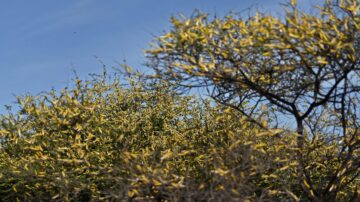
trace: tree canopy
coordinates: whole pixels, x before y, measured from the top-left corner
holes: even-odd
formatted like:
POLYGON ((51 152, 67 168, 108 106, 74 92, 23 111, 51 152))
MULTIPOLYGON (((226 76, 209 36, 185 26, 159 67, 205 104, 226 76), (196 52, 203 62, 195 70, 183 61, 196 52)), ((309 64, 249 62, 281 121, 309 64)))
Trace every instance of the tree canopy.
MULTIPOLYGON (((336 197, 343 181, 341 175, 346 173, 352 176, 352 180, 358 180, 360 159, 358 155, 359 145, 359 135, 360 45, 360 6, 358 0, 325 1, 324 5, 317 7, 318 11, 312 14, 301 11, 294 0, 285 7, 285 18, 277 17, 264 13, 257 13, 247 19, 231 14, 221 18, 215 17, 199 12, 188 18, 172 18, 172 29, 156 40, 148 54, 151 61, 150 65, 156 72, 158 77, 172 82, 177 89, 182 88, 205 87, 214 100, 238 110, 252 122, 264 127, 269 126, 261 123, 259 118, 265 106, 269 115, 270 127, 284 127, 279 121, 292 117, 298 135, 297 139, 298 179, 309 199, 315 201, 329 200, 329 196, 336 197), (316 171, 310 168, 309 153, 316 152, 319 148, 307 145, 320 137, 342 149, 335 158, 339 168, 325 174, 327 179, 318 184, 312 173, 316 171)), ((324 166, 328 165, 335 159, 327 159, 324 166)))

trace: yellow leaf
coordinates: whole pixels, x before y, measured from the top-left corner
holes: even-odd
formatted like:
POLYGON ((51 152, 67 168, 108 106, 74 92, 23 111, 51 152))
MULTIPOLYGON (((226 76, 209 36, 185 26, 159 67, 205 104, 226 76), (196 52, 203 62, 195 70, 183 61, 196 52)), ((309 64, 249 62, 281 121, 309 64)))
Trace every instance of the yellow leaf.
POLYGON ((224 111, 224 112, 229 114, 230 112, 231 114, 232 109, 229 107, 227 107, 224 111))
POLYGON ((218 168, 212 172, 221 176, 223 176, 227 174, 228 173, 230 172, 225 170, 224 170, 220 168, 218 168))
POLYGON ((33 146, 29 148, 30 150, 37 151, 43 151, 42 147, 40 146, 33 146))
POLYGON ((128 196, 130 197, 134 197, 137 193, 138 195, 138 191, 134 189, 128 191, 128 196))
POLYGON ((317 60, 318 63, 321 64, 325 65, 329 63, 328 62, 325 58, 321 57, 318 57, 317 60))
POLYGON ((261 122, 263 123, 261 123, 264 128, 268 128, 268 123, 265 119, 264 121, 261 122))
POLYGON ((306 179, 303 180, 303 184, 304 184, 306 188, 310 189, 310 185, 308 183, 306 179))
POLYGON ((155 186, 161 186, 163 184, 161 182, 155 179, 154 178, 153 183, 155 186))
POLYGON ((173 153, 172 153, 170 149, 169 149, 165 151, 164 151, 161 158, 159 159, 162 161, 171 157, 173 153))
POLYGON ((289 166, 285 166, 283 167, 278 170, 283 171, 289 168, 289 166))
POLYGON ((256 149, 261 148, 266 146, 266 144, 264 143, 257 143, 259 144, 255 144, 254 146, 256 149))
POLYGON ((228 58, 229 57, 228 53, 227 53, 223 51, 222 50, 221 54, 224 58, 228 58))

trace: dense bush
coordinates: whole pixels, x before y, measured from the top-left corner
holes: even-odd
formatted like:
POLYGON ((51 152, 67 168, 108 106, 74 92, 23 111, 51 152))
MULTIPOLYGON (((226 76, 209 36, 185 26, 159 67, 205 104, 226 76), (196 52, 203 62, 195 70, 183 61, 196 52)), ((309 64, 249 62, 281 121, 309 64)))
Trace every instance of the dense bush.
MULTIPOLYGON (((15 113, 4 115, 1 120, 0 181, 0 197, 3 201, 14 200, 49 201, 128 200, 138 201, 147 200, 190 201, 197 200, 209 201, 280 200, 287 199, 296 200, 304 195, 296 181, 295 136, 288 132, 277 129, 266 131, 246 121, 237 111, 189 96, 179 96, 168 90, 166 86, 156 85, 151 86, 153 90, 145 90, 148 85, 132 82, 127 86, 122 86, 118 80, 109 81, 104 78, 87 81, 76 80, 74 89, 64 89, 59 92, 54 91, 37 96, 25 96, 18 99, 20 109, 15 113)), ((319 154, 315 154, 310 158, 319 173, 319 182, 321 182, 321 173, 332 168, 316 165, 319 154)), ((324 155, 333 155, 329 151, 336 152, 336 147, 324 145, 324 155)), ((349 188, 339 197, 348 197, 349 188)), ((266 125, 266 116, 262 122, 266 125)))

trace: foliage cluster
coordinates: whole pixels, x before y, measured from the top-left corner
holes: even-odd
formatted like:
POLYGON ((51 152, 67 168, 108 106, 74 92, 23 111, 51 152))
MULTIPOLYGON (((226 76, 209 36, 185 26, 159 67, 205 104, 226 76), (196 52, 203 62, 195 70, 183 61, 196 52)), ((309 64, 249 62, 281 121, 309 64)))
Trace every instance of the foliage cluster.
POLYGON ((203 103, 193 97, 176 95, 163 86, 157 86, 155 91, 145 90, 143 86, 133 82, 127 87, 121 86, 117 79, 107 83, 105 79, 98 79, 91 81, 76 81, 75 89, 64 89, 60 92, 53 91, 39 96, 26 96, 18 99, 20 110, 16 113, 3 116, 1 121, 0 180, 0 199, 5 200, 120 200, 130 199, 139 200, 165 200, 178 201, 199 199, 210 200, 252 199, 273 196, 288 197, 285 191, 297 189, 290 171, 295 164, 291 162, 293 138, 283 135, 281 131, 265 131, 252 124, 244 122, 238 112, 218 105, 214 106, 208 101, 203 103))
MULTIPOLYGON (((297 150, 296 143, 296 134, 280 129, 265 130, 258 126, 249 122, 236 110, 206 101, 202 102, 192 96, 180 96, 171 91, 165 86, 157 85, 151 87, 155 90, 146 90, 145 85, 131 81, 129 86, 122 86, 117 79, 109 81, 104 78, 90 81, 77 80, 74 89, 64 89, 60 92, 53 91, 39 96, 26 96, 18 99, 20 111, 2 117, 1 123, 0 178, 0 198, 5 201, 9 200, 54 201, 122 200, 139 201, 144 200, 165 201, 189 201, 198 200, 209 201, 298 200, 305 197, 297 181, 297 162, 294 157, 297 150)), ((337 167, 337 161, 332 159, 338 151, 337 145, 327 145, 323 139, 312 140, 309 149, 315 144, 321 149, 314 152, 309 151, 309 169, 313 169, 319 184, 323 181, 323 173, 330 172, 337 167)), ((349 198, 359 182, 353 182, 342 188, 338 199, 349 198)))

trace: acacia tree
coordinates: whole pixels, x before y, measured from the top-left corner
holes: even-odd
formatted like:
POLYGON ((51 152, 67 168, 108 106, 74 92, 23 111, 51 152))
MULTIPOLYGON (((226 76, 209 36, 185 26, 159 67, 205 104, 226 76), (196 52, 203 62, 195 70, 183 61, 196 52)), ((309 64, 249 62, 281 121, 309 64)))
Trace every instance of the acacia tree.
MULTIPOLYGON (((351 183, 359 180, 359 149, 360 145, 359 130, 360 52, 360 3, 356 0, 326 1, 324 5, 319 7, 317 13, 311 14, 301 11, 294 0, 285 7, 285 18, 281 18, 259 13, 245 19, 231 14, 223 18, 213 18, 203 13, 197 13, 189 18, 172 18, 172 29, 157 39, 152 49, 147 52, 151 61, 150 65, 161 78, 172 82, 181 88, 205 87, 212 98, 221 103, 233 107, 247 116, 249 120, 263 127, 268 127, 257 118, 266 105, 268 112, 274 112, 269 116, 270 127, 279 127, 275 119, 283 120, 289 116, 293 118, 297 136, 297 152, 296 156, 298 181, 307 197, 313 201, 333 200, 351 183), (327 145, 336 145, 336 152, 329 154, 319 154, 327 145), (315 157, 321 159, 314 165, 315 157), (320 138, 325 144, 319 144, 320 138), (321 176, 314 173, 319 172, 321 176)), ((357 187, 352 187, 353 199, 358 197, 357 187)))

